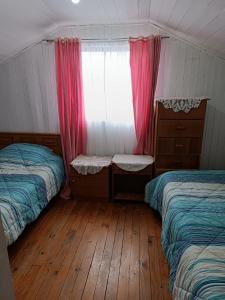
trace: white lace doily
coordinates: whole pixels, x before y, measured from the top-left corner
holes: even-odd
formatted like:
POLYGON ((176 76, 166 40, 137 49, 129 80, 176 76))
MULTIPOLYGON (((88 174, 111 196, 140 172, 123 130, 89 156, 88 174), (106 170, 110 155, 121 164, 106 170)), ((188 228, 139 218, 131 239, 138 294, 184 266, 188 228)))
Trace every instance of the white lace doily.
POLYGON ((108 167, 111 163, 112 159, 112 157, 106 156, 89 156, 79 155, 78 157, 74 159, 71 163, 71 166, 80 174, 84 175, 91 174, 95 174, 101 171, 104 167, 108 167))
POLYGON ((152 156, 144 155, 126 155, 123 154, 119 155, 114 155, 112 162, 117 165, 117 166, 123 170, 128 171, 136 172, 144 169, 148 166, 152 164, 153 164, 154 160, 152 156))
POLYGON ((198 98, 160 98, 155 100, 163 104, 163 106, 167 109, 172 109, 174 112, 183 111, 186 113, 187 113, 193 108, 198 108, 202 100, 209 100, 209 99, 205 97, 202 97, 198 98))

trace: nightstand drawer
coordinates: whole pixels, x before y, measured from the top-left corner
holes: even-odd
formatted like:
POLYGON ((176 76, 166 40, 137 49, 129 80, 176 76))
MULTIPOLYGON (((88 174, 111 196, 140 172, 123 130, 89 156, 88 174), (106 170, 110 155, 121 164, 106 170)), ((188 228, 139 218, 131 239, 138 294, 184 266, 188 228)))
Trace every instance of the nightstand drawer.
POLYGON ((71 167, 70 181, 70 185, 71 191, 73 196, 80 198, 90 198, 88 199, 97 198, 102 198, 109 199, 110 197, 110 168, 106 167, 108 168, 103 168, 99 173, 93 174, 83 175, 78 173, 74 170, 71 167))
POLYGON ((155 162, 156 168, 178 169, 195 169, 199 168, 199 156, 186 156, 168 155, 158 155, 155 162))
POLYGON ((160 120, 158 123, 158 137, 202 137, 204 126, 204 122, 201 120, 160 120))

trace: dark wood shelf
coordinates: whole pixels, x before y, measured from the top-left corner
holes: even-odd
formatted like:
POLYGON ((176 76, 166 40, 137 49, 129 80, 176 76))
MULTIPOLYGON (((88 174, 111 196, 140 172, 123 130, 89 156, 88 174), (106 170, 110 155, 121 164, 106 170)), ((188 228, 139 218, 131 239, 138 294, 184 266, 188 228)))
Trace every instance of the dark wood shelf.
POLYGON ((112 199, 115 200, 122 200, 138 202, 144 202, 144 198, 145 188, 146 184, 152 179, 152 165, 150 165, 144 169, 140 171, 135 172, 131 172, 125 171, 121 169, 114 164, 112 166, 112 199))
POLYGON ((121 192, 114 195, 113 199, 116 200, 125 200, 134 201, 143 202, 144 200, 144 194, 142 193, 133 193, 125 192, 121 192))

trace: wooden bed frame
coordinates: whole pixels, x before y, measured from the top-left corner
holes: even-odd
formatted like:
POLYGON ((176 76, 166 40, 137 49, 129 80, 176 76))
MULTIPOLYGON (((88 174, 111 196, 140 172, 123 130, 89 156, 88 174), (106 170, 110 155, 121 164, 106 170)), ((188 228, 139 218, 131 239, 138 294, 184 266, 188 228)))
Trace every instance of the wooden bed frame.
POLYGON ((16 143, 26 143, 37 144, 49 147, 51 149, 58 155, 62 155, 61 141, 60 136, 59 134, 55 134, 37 133, 18 133, 14 132, 8 133, 4 132, 0 132, 0 149, 1 149, 11 144, 16 143))

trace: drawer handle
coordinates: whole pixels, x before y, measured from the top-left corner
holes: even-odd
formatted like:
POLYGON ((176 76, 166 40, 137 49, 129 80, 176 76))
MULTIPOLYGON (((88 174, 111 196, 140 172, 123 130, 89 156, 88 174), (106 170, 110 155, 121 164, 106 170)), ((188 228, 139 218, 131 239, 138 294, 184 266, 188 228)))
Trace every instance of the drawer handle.
POLYGON ((176 130, 185 130, 185 127, 183 126, 178 126, 177 125, 176 130))
POLYGON ((175 147, 180 148, 184 147, 184 145, 182 144, 176 144, 175 147))

